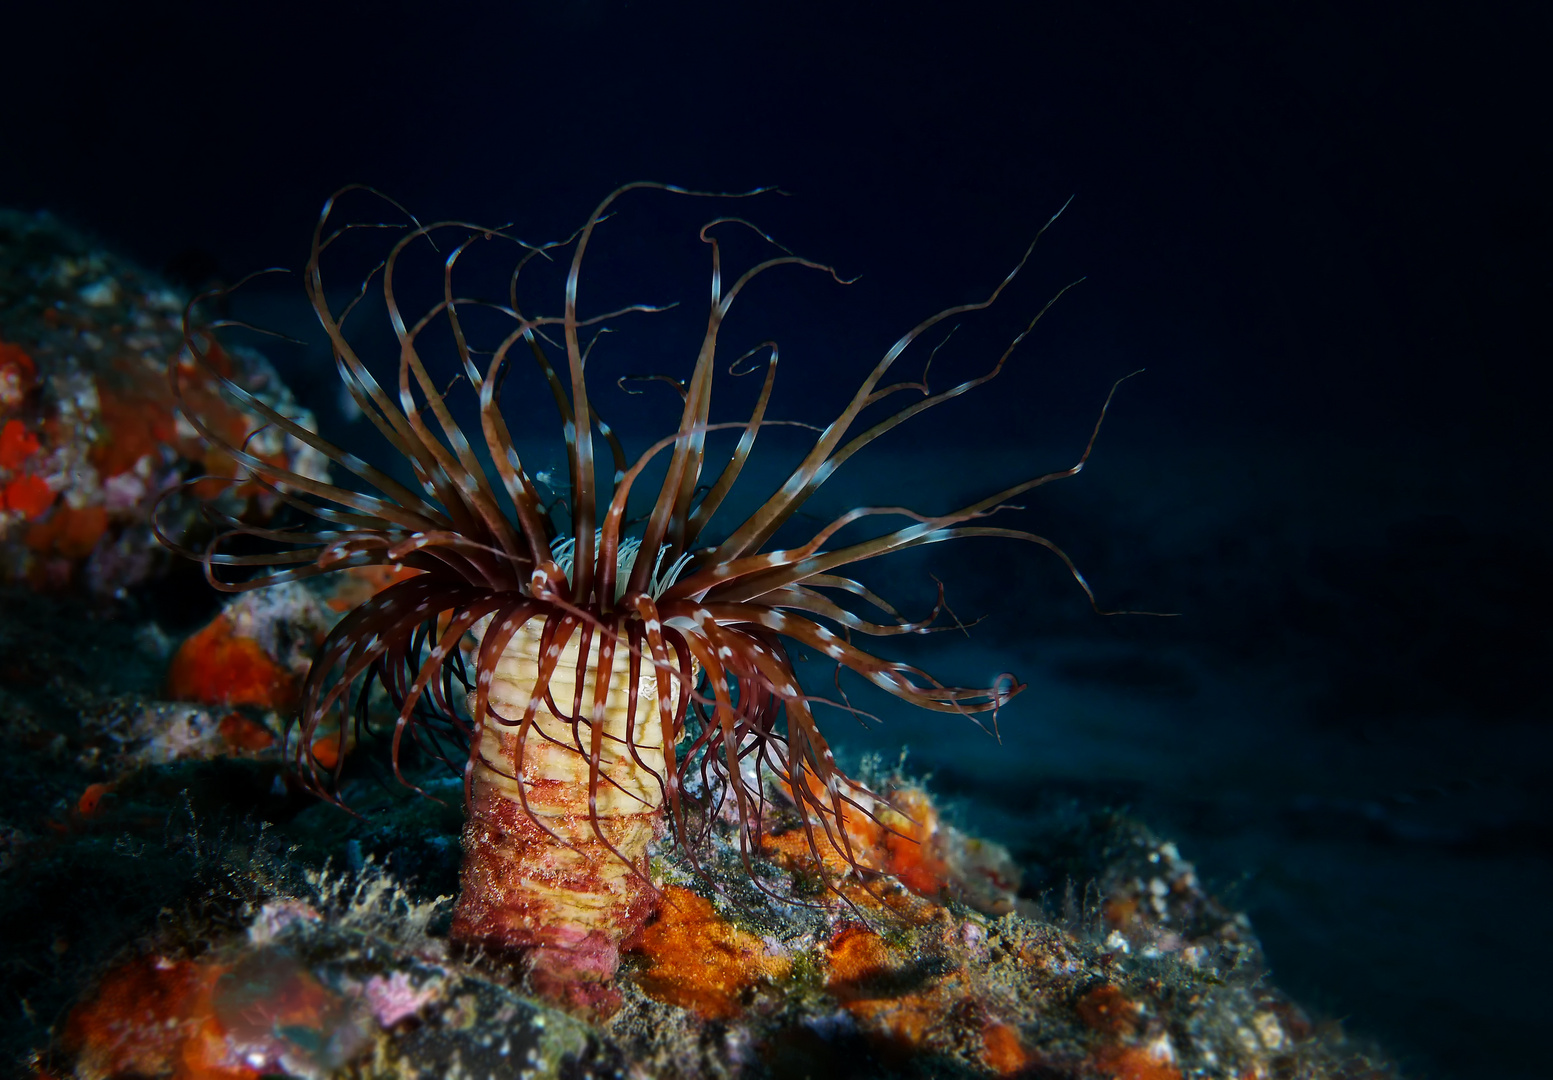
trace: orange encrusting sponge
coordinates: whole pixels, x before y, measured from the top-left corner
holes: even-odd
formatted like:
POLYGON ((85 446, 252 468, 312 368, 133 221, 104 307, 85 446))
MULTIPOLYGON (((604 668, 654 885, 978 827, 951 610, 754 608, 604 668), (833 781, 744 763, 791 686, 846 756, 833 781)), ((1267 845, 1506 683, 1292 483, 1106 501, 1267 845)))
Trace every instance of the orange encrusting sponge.
MULTIPOLYGON (((918 896, 936 900, 953 876, 940 848, 937 811, 926 793, 917 787, 904 787, 889 794, 889 804, 858 789, 841 806, 841 823, 854 860, 865 870, 890 874, 918 896)), ((832 820, 830 837, 817 821, 812 834, 826 873, 839 877, 852 868, 832 820)), ((770 853, 791 863, 801 863, 813 857, 803 829, 794 829, 761 838, 770 853)), ((825 789, 811 771, 803 775, 812 794, 832 812, 825 789)))
POLYGON ((184 641, 173 658, 167 679, 168 694, 176 699, 218 706, 244 705, 281 710, 291 707, 300 697, 300 687, 297 677, 271 657, 256 640, 236 635, 231 619, 223 614, 184 641))
POLYGON ((7 510, 20 513, 29 519, 36 519, 49 509, 57 495, 41 477, 22 471, 26 464, 42 447, 37 435, 15 417, 0 425, 0 470, 13 474, 9 480, 0 482, 0 510, 7 510))
POLYGON ((684 887, 672 886, 664 890, 664 898, 657 917, 641 931, 634 949, 651 962, 650 968, 639 976, 639 985, 653 998, 692 1010, 706 1019, 728 1019, 742 1011, 744 991, 759 982, 785 978, 792 963, 786 956, 769 956, 764 940, 721 919, 709 901, 684 887))

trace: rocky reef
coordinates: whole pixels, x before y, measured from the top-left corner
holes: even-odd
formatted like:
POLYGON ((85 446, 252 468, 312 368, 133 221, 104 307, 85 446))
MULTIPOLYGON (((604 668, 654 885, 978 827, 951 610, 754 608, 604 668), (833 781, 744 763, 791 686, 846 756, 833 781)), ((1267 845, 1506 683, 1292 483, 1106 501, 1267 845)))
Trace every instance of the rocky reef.
MULTIPOLYGON (((171 490, 166 512, 178 515, 177 486, 224 467, 180 426, 165 389, 165 365, 179 354, 182 296, 47 219, 0 214, 0 569, 0 854, 0 925, 7 926, 0 1056, 25 1075, 60 1078, 459 1077, 1005 1076, 1163 1080, 1190 1077, 1382 1078, 1397 1075, 1384 1056, 1303 1010, 1275 987, 1249 920, 1212 896, 1177 847, 1116 807, 1055 802, 1022 823, 1053 892, 1025 890, 1023 868, 901 763, 862 762, 855 774, 875 796, 826 836, 801 828, 792 793, 769 781, 757 834, 747 836, 717 790, 690 789, 693 845, 659 840, 649 862, 656 913, 621 944, 621 965, 605 989, 566 1010, 536 991, 522 959, 449 944, 464 799, 462 780, 429 754, 408 751, 398 760, 419 795, 393 782, 371 729, 322 731, 304 751, 328 769, 345 758, 341 808, 315 799, 292 775, 288 725, 312 648, 343 613, 392 579, 378 568, 243 595, 223 605, 201 593, 170 616, 151 599, 174 570, 151 536, 151 507, 171 490)), ((221 352, 232 376, 282 413, 307 418, 261 355, 221 352)), ((305 472, 310 451, 232 413, 233 436, 305 472)), ((265 516, 264 492, 227 484, 233 512, 265 516)))
MULTIPOLYGON (((1176 848, 1121 812, 1067 805, 1029 823, 1050 866, 1061 866, 1071 886, 1057 895, 1027 896, 1008 853, 947 820, 927 788, 895 768, 861 770, 883 808, 846 824, 867 871, 858 874, 834 848, 813 851, 774 788, 751 878, 740 859, 736 821, 710 816, 699 851, 662 845, 651 862, 659 911, 626 946, 612 1002, 586 1013, 566 1013, 528 990, 522 963, 451 948, 445 938, 457 877, 461 782, 428 762, 412 777, 431 797, 407 795, 371 769, 374 746, 354 746, 348 814, 297 789, 282 759, 275 699, 169 702, 171 661, 146 650, 147 631, 74 600, 11 589, 5 596, 3 681, 6 867, 0 881, 0 918, 17 931, 4 974, 17 1007, 6 1020, 5 1052, 40 1076, 121 1077, 934 1075, 1080 1077, 1383 1077, 1395 1075, 1374 1050, 1348 1042, 1337 1023, 1315 1021, 1273 986, 1248 920, 1214 900, 1176 848)), ((210 626, 245 626, 241 598, 173 653, 195 666, 210 626)), ((311 595, 274 609, 299 635, 329 604, 311 595)), ((244 640, 284 671, 282 632, 244 640)))

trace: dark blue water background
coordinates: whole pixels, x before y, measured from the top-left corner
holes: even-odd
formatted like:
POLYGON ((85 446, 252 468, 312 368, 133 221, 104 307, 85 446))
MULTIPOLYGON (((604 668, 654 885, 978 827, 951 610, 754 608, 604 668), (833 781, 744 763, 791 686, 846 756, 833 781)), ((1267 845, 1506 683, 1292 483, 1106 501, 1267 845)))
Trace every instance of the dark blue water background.
MULTIPOLYGON (((272 5, 214 12, 209 5, 55 6, 10 16, 0 202, 54 211, 190 286, 302 261, 310 222, 330 189, 352 180, 378 184, 423 217, 508 222, 532 240, 563 238, 615 183, 644 177, 721 190, 776 183, 790 192, 737 206, 788 245, 862 279, 847 288, 792 270, 761 282, 728 326, 730 355, 773 335, 783 352, 772 416, 827 421, 894 337, 928 312, 986 295, 1047 217, 1076 195, 998 311, 960 331, 934 364, 935 386, 981 372, 1028 315, 1080 276, 998 382, 902 430, 847 467, 814 503, 817 518, 862 501, 943 509, 1075 458, 1111 381, 1134 370, 1086 474, 1024 499, 1016 518, 1069 550, 1107 605, 1179 612, 1179 618, 1096 617, 1052 556, 1011 542, 950 544, 867 569, 867 578, 910 613, 932 606, 934 572, 973 631, 889 645, 947 679, 982 680, 1012 670, 1030 687, 1000 718, 1001 739, 861 693, 882 722, 866 731, 839 714, 829 728, 846 753, 900 753, 958 804, 959 819, 1030 859, 1033 888, 1049 887, 1020 823, 1065 799, 1127 806, 1173 837, 1213 885, 1251 913, 1279 982, 1314 1008, 1384 1041, 1423 1077, 1537 1076, 1533 1029, 1546 1004, 1548 860, 1548 439, 1549 170, 1540 61, 1549 21, 1529 5, 1033 5, 716 7, 587 1, 560 5, 272 5)), ((684 301, 674 313, 618 323, 596 353, 598 405, 637 448, 674 421, 664 389, 629 399, 607 384, 616 373, 688 371, 705 316, 706 256, 692 229, 724 208, 635 194, 601 233, 583 303, 684 301)), ((340 413, 337 383, 293 283, 264 281, 233 309, 315 343, 267 351, 341 442, 371 446, 366 426, 340 413)), ((560 465, 552 411, 533 380, 514 390, 514 426, 531 462, 560 465)), ((794 451, 793 433, 771 432, 744 490, 769 491, 794 451)), ((727 420, 748 408, 754 380, 728 382, 727 420)))

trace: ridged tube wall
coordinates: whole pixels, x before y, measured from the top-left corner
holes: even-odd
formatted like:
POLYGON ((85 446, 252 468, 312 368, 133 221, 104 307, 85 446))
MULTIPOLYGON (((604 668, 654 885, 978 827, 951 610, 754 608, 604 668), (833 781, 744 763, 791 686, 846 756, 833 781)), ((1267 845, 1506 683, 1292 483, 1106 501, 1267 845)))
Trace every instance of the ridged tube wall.
MULTIPOLYGON (((642 664, 631 736, 636 754, 626 745, 630 672, 623 640, 616 648, 604 708, 595 814, 589 808, 590 724, 559 719, 551 708, 568 715, 576 700, 580 634, 574 633, 561 652, 523 744, 521 772, 518 767, 518 727, 539 682, 541 622, 534 620, 516 632, 497 663, 489 692, 490 708, 507 723, 488 717, 480 734, 471 780, 471 811, 464 826, 461 889, 451 933, 456 940, 503 951, 522 950, 529 955, 533 982, 565 985, 609 979, 618 966, 620 941, 640 927, 652 909, 656 894, 648 881, 647 847, 662 833, 665 763, 658 680, 650 663, 642 664)), ((593 634, 583 675, 581 716, 588 717, 595 700, 602 634, 593 634)), ((670 685, 671 705, 681 691, 670 685)))

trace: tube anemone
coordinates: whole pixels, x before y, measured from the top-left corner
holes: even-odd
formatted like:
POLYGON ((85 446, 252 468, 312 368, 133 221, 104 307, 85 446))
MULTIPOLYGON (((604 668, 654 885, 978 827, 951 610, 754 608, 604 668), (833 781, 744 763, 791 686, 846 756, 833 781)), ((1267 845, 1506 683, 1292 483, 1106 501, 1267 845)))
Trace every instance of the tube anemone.
POLYGON ((224 378, 209 358, 212 326, 185 315, 186 352, 168 371, 190 423, 307 524, 264 528, 207 508, 214 535, 198 549, 167 540, 201 562, 214 587, 233 592, 370 565, 417 570, 347 613, 316 651, 291 748, 297 773, 318 794, 337 800, 348 730, 367 722, 370 690, 380 686, 395 713, 390 739, 396 776, 407 739, 462 767, 467 812, 461 885, 451 935, 468 945, 529 954, 536 983, 583 1003, 615 971, 620 941, 642 924, 658 896, 648 877, 647 846, 666 831, 691 847, 690 774, 731 807, 747 868, 771 782, 790 796, 812 852, 834 847, 862 874, 843 822, 874 805, 872 794, 839 770, 789 655, 793 646, 820 653, 908 704, 948 714, 992 714, 1023 687, 1006 675, 989 687, 948 687, 916 667, 872 656, 851 639, 931 632, 943 597, 926 620, 911 621, 843 570, 869 559, 946 540, 974 537, 1018 538, 1053 550, 1089 593, 1069 559, 1043 536, 982 523, 1020 494, 1081 470, 1100 426, 1073 467, 1020 481, 946 514, 921 514, 903 507, 852 508, 796 544, 774 547, 776 534, 845 460, 900 424, 995 378, 1046 309, 1036 314, 983 374, 936 393, 924 381, 885 383, 892 366, 921 336, 950 317, 991 307, 1029 258, 1036 241, 985 300, 945 309, 897 339, 780 487, 743 521, 715 534, 709 529, 764 427, 778 359, 775 342, 738 357, 733 369, 764 359, 764 380, 747 419, 713 423, 711 403, 721 328, 737 296, 761 273, 788 264, 839 277, 832 268, 792 254, 755 230, 775 251, 725 286, 719 232, 749 223, 721 216, 699 230, 712 264, 709 319, 688 379, 670 380, 684 402, 676 428, 632 461, 591 401, 584 334, 645 305, 586 315, 579 312, 579 282, 589 243, 617 200, 636 188, 713 198, 743 197, 632 183, 609 194, 568 242, 531 245, 509 231, 456 222, 423 225, 386 199, 407 221, 353 298, 341 304, 324 290, 324 255, 355 230, 389 228, 376 220, 340 221, 339 199, 362 188, 345 188, 326 203, 314 230, 304 283, 347 391, 414 474, 414 488, 299 426, 224 378), (522 353, 535 361, 560 412, 569 474, 565 497, 546 502, 547 481, 521 461, 500 404, 504 381, 522 353), (184 397, 194 369, 239 405, 324 454, 357 482, 348 486, 306 478, 228 442, 184 397), (379 287, 398 346, 397 394, 379 383, 343 330, 358 301, 379 287), (422 358, 433 326, 449 342, 478 405, 478 436, 461 429, 422 358), (469 251, 504 244, 514 255, 505 300, 478 299, 457 289, 469 251), (569 259, 560 308, 544 313, 519 306, 519 279, 534 260, 569 259), (433 250, 440 260, 440 294, 414 320, 401 309, 401 263, 433 250), (737 444, 714 478, 707 467, 707 434, 737 430, 737 444), (626 511, 649 464, 664 476, 633 524, 626 511), (839 532, 869 518, 895 518, 887 532, 842 544, 839 532), (909 391, 911 404, 864 424, 864 410, 909 391), (599 485, 595 433, 613 456, 612 482, 599 485), (312 747, 333 731, 342 750, 326 769, 312 747))

